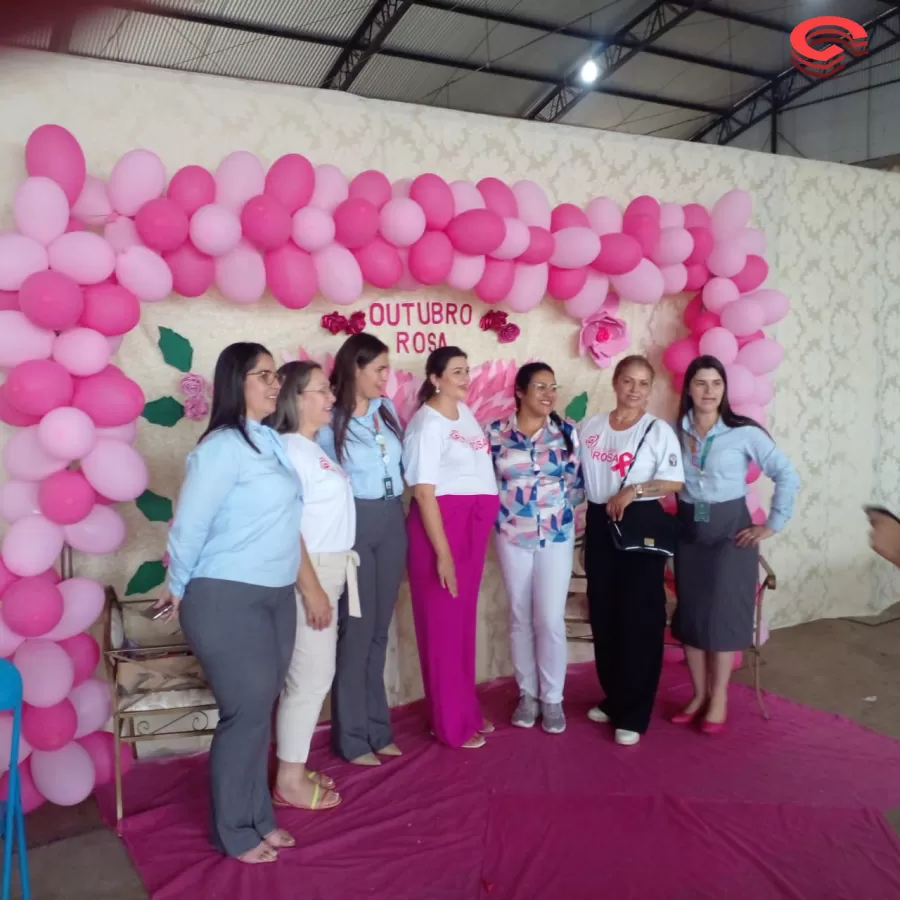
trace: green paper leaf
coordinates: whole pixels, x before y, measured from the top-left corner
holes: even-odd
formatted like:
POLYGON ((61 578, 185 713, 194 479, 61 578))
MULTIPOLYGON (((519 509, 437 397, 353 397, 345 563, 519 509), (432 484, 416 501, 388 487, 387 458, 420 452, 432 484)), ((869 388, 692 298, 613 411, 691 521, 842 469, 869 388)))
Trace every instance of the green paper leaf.
POLYGON ((165 362, 182 372, 187 373, 191 370, 193 359, 193 350, 189 341, 177 332, 165 327, 160 327, 158 345, 162 353, 165 362))
POLYGON ((142 563, 131 578, 126 588, 125 595, 130 596, 145 594, 164 583, 166 576, 166 569, 160 559, 142 563))
POLYGON ((584 392, 573 398, 567 406, 564 413, 565 417, 578 424, 585 417, 588 399, 588 393, 584 392))
POLYGON ((138 508, 150 522, 163 522, 168 523, 173 517, 173 505, 171 500, 150 490, 146 490, 143 494, 138 497, 135 502, 138 508))
POLYGON ((165 427, 172 427, 184 417, 184 406, 171 396, 160 398, 145 405, 142 416, 148 422, 165 427))

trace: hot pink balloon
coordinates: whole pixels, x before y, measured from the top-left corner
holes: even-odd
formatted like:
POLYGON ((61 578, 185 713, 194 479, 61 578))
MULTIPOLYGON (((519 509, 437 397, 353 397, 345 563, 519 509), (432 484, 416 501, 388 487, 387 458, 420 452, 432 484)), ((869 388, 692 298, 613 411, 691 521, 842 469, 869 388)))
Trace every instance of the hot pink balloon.
POLYGON ((685 220, 684 226, 689 229, 696 228, 709 229, 711 222, 710 215, 706 208, 699 204, 688 204, 683 207, 685 220))
POLYGON ((38 485, 33 482, 12 479, 0 485, 0 517, 10 523, 17 521, 25 516, 39 514, 40 510, 38 503, 38 485))
POLYGON ((134 221, 138 235, 146 246, 160 253, 175 251, 186 242, 189 232, 189 219, 182 207, 172 199, 165 197, 159 197, 145 204, 138 212, 134 221))
POLYGON ((691 265, 699 263, 706 263, 715 245, 715 240, 711 232, 705 228, 694 227, 687 230, 693 241, 692 251, 684 261, 686 265, 691 265))
POLYGON ((373 241, 377 236, 380 222, 379 211, 374 205, 365 199, 357 198, 349 198, 340 204, 334 211, 335 239, 338 243, 349 249, 354 250, 364 247, 373 241))
POLYGON ((98 679, 89 679, 71 690, 69 697, 77 713, 78 725, 76 733, 76 739, 103 728, 112 714, 109 688, 105 681, 98 679))
POLYGON ((456 251, 463 254, 477 256, 491 253, 501 245, 506 235, 506 228, 503 219, 489 209, 473 209, 455 216, 445 231, 456 251))
POLYGON ((71 214, 79 221, 91 226, 101 226, 105 224, 113 213, 112 207, 105 182, 91 175, 87 175, 81 192, 71 208, 71 214))
POLYGON ((74 326, 78 321, 83 309, 83 294, 78 284, 66 275, 48 270, 30 275, 23 283, 19 293, 19 309, 29 320, 40 328, 55 331, 63 331, 74 326))
MULTIPOLYGON (((30 770, 30 759, 27 759, 18 766, 19 790, 23 813, 26 815, 42 806, 46 801, 35 785, 30 770)), ((8 799, 9 783, 9 773, 5 771, 0 780, 0 797, 4 800, 8 799)), ((23 760, 21 752, 18 759, 23 760)))
POLYGON ((732 278, 741 293, 747 293, 755 290, 763 284, 768 276, 769 268, 765 260, 755 255, 747 255, 744 268, 732 278))
POLYGON ((140 303, 135 295, 120 285, 112 284, 99 284, 85 288, 83 293, 84 305, 79 324, 84 327, 92 329, 108 337, 122 335, 133 329, 140 320, 141 312, 140 303))
POLYGON ((259 301, 265 293, 266 283, 266 275, 264 259, 261 253, 242 240, 231 252, 215 259, 216 284, 222 295, 233 302, 241 304, 251 304, 259 301))
POLYGON ((96 429, 90 417, 80 409, 68 406, 63 406, 48 412, 37 427, 38 440, 43 448, 50 456, 57 457, 68 462, 82 458, 93 450, 97 440, 96 429))
POLYGON ((565 302, 564 307, 567 314, 576 319, 584 319, 600 310, 604 303, 609 291, 609 281, 608 277, 595 272, 589 271, 583 288, 573 297, 565 302))
POLYGON ((663 277, 664 289, 665 296, 673 296, 682 293, 685 289, 687 284, 688 276, 687 268, 681 263, 667 266, 659 268, 663 277))
POLYGON ((453 195, 455 215, 459 215, 470 210, 486 208, 485 202, 481 194, 472 182, 462 180, 458 180, 451 183, 449 186, 453 195))
POLYGON ((84 748, 74 740, 59 750, 48 752, 37 751, 32 755, 31 768, 34 783, 40 793, 51 803, 61 806, 76 806, 89 797, 95 786, 95 775, 90 756, 84 748))
POLYGON ((166 170, 162 161, 156 153, 138 148, 124 154, 113 167, 108 183, 109 196, 114 209, 120 214, 133 217, 143 205, 163 195, 166 184, 166 170))
POLYGON ((693 338, 689 337, 680 339, 672 343, 665 351, 663 355, 663 362, 667 369, 674 374, 683 375, 692 361, 700 355, 699 343, 693 338))
POLYGON ((689 328, 693 328, 695 322, 704 309, 702 302, 702 298, 698 295, 691 299, 685 308, 682 315, 682 319, 685 325, 689 328))
POLYGON ((612 275, 620 275, 635 270, 642 257, 642 251, 641 246, 637 240, 629 235, 614 233, 608 233, 601 238, 601 244, 600 253, 592 263, 592 267, 603 274, 612 275))
POLYGON ((329 301, 342 305, 350 304, 359 298, 363 289, 363 279, 359 265, 351 251, 337 244, 333 244, 312 255, 318 280, 320 293, 329 301))
MULTIPOLYGON (((96 731, 78 739, 78 743, 88 751, 95 769, 97 787, 112 782, 115 776, 115 742, 111 732, 103 731, 96 731)), ((123 776, 128 772, 133 764, 133 749, 130 744, 123 742, 119 746, 120 768, 123 776)))
POLYGON ((315 169, 308 159, 299 154, 291 153, 281 157, 273 163, 265 177, 265 193, 277 200, 291 216, 299 209, 306 206, 312 197, 315 186, 315 169))
POLYGON ((140 237, 134 222, 131 218, 114 214, 114 218, 104 226, 103 236, 117 254, 133 246, 142 246, 143 242, 140 237))
POLYGON ((515 276, 515 263, 509 260, 486 259, 484 274, 474 289, 476 295, 484 303, 498 303, 507 297, 512 287, 515 276))
POLYGON ((581 227, 563 228, 555 232, 555 248, 554 253, 550 260, 550 264, 556 267, 569 269, 580 268, 591 264, 600 255, 601 245, 600 239, 592 229, 581 227))
POLYGON ((126 532, 124 522, 119 514, 109 506, 95 504, 90 513, 83 519, 77 523, 64 527, 65 541, 77 551, 99 555, 111 553, 118 549, 124 541, 126 532))
POLYGON ((83 189, 86 175, 86 163, 84 154, 76 138, 66 129, 57 125, 49 124, 38 127, 29 137, 25 149, 25 161, 28 174, 33 177, 45 176, 59 185, 63 190, 69 203, 74 203, 83 189))
MULTIPOLYGON (((10 572, 0 558, 0 596, 6 589, 6 588, 17 581, 17 576, 10 572)), ((0 653, 0 657, 3 657, 9 654, 4 653, 0 653)))
POLYGON ((409 247, 421 238, 426 228, 426 219, 425 214, 421 207, 410 198, 395 198, 388 202, 380 211, 380 225, 381 235, 392 244, 399 247, 409 247))
POLYGON ((142 456, 128 443, 107 438, 100 438, 91 452, 81 460, 81 470, 94 489, 111 500, 119 502, 134 500, 146 490, 148 482, 148 472, 142 456))
POLYGON ((693 237, 686 229, 678 227, 661 229, 659 240, 652 257, 653 262, 662 267, 682 263, 689 258, 693 250, 693 237))
POLYGON ((60 703, 45 708, 25 706, 22 717, 22 735, 35 750, 48 752, 60 749, 74 739, 77 728, 77 715, 74 707, 68 699, 63 699, 60 703))
POLYGON ((453 194, 448 184, 439 176, 432 173, 427 173, 419 176, 412 181, 409 192, 409 198, 419 204, 425 215, 427 228, 431 230, 443 230, 453 217, 455 211, 453 194))
POLYGON ((753 402, 755 391, 755 377, 744 367, 736 363, 726 367, 726 372, 728 383, 728 394, 730 403, 736 405, 753 402))
POLYGON ((109 365, 99 373, 78 380, 75 387, 72 405, 88 414, 98 427, 114 427, 133 422, 143 411, 145 400, 143 392, 138 384, 126 376, 115 365, 109 365))
POLYGON ((66 467, 68 461, 52 456, 44 450, 38 435, 38 425, 32 425, 14 433, 5 443, 2 453, 3 465, 9 475, 17 480, 38 481, 66 467))
POLYGON ((14 632, 26 638, 37 638, 47 633, 58 624, 62 617, 64 605, 62 596, 58 587, 41 578, 25 577, 8 587, 3 594, 2 614, 5 625, 14 632))
POLYGON ((223 256, 236 248, 241 240, 242 232, 241 222, 235 211, 218 204, 209 204, 196 211, 190 221, 189 231, 191 240, 195 247, 202 252, 213 257, 223 256))
POLYGON ((683 207, 678 204, 672 203, 662 203, 660 206, 660 224, 662 229, 673 228, 685 228, 685 215, 683 207))
POLYGON ((292 244, 286 245, 265 255, 266 281, 271 292, 282 306, 291 309, 302 309, 309 305, 316 293, 318 288, 315 266, 310 255, 292 244))
POLYGON ((0 291, 0 311, 9 310, 19 310, 18 293, 13 291, 0 291))
POLYGON ((116 277, 121 286, 135 295, 141 300, 147 302, 157 302, 166 298, 172 293, 173 283, 172 273, 165 261, 159 254, 146 247, 134 246, 119 254, 116 263, 116 277))
POLYGON ((292 237, 297 246, 311 253, 323 249, 328 246, 334 241, 336 234, 335 222, 330 213, 315 207, 307 206, 297 211, 292 218, 292 237))
MULTIPOLYGON (((6 773, 9 768, 11 759, 13 720, 12 713, 2 712, 0 716, 0 771, 6 773)), ((20 736, 17 757, 20 764, 27 759, 33 751, 20 731, 20 736)))
POLYGON ((382 238, 377 236, 373 241, 353 253, 358 263, 365 282, 377 288, 388 289, 397 285, 403 275, 404 264, 397 249, 382 238))
POLYGON ((756 340, 764 339, 766 336, 762 329, 749 335, 738 337, 738 343, 739 349, 756 340))
POLYGON ((771 378, 766 375, 759 375, 755 377, 754 392, 752 402, 756 405, 764 407, 774 399, 775 390, 774 385, 771 378))
POLYGON ((66 231, 70 215, 69 202, 63 189, 55 181, 43 176, 29 177, 17 190, 13 202, 14 219, 18 230, 24 235, 46 246, 66 231))
POLYGON ((4 395, 7 401, 23 413, 34 416, 43 416, 55 408, 68 405, 72 398, 74 389, 73 377, 60 364, 52 360, 31 360, 19 364, 9 374, 4 386, 4 395))
POLYGON ((349 198, 366 200, 379 210, 392 198, 391 184, 386 175, 376 170, 368 170, 360 173, 352 179, 349 188, 349 198))
POLYGON ((742 347, 737 355, 737 362, 744 366, 755 375, 767 375, 776 369, 782 362, 784 355, 783 347, 776 341, 768 338, 752 342, 742 347))
POLYGON ((2 559, 7 569, 12 573, 21 577, 26 577, 38 575, 50 568, 58 557, 62 549, 64 538, 62 528, 39 515, 25 517, 10 525, 2 545, 2 559))
POLYGON ((573 204, 569 203, 564 203, 558 205, 552 209, 550 229, 553 233, 570 227, 590 228, 590 221, 585 211, 573 204))
POLYGON ((519 215, 515 196, 512 190, 505 182, 493 177, 487 177, 478 182, 476 186, 484 201, 487 208, 502 218, 515 218, 519 215))
POLYGON ((710 355, 717 358, 727 367, 736 361, 738 354, 737 340, 731 332, 722 327, 710 329, 701 336, 699 342, 699 347, 701 355, 710 355))
POLYGON ((627 206, 624 214, 624 218, 630 218, 634 216, 646 216, 659 221, 660 215, 660 204, 656 199, 648 195, 642 195, 632 200, 627 206))
POLYGON ((774 290, 765 289, 752 292, 746 299, 751 299, 762 309, 763 317, 762 325, 772 325, 784 318, 789 310, 789 300, 783 293, 774 290))
POLYGON ((74 686, 81 684, 93 675, 100 661, 101 655, 100 649, 96 639, 89 634, 79 633, 70 638, 57 642, 66 651, 72 661, 74 670, 74 686))
POLYGON ((68 525, 77 523, 87 516, 93 507, 95 500, 95 490, 80 471, 63 470, 49 476, 41 482, 38 495, 40 511, 48 520, 59 525, 68 525))
POLYGON ((265 251, 277 249, 287 243, 290 238, 292 226, 291 214, 277 199, 268 194, 263 193, 247 200, 242 209, 240 219, 244 236, 258 248, 265 251))
POLYGON ((178 205, 189 218, 202 207, 215 203, 216 188, 215 180, 210 172, 201 166, 189 165, 178 170, 170 181, 167 192, 167 197, 178 205))
POLYGON ((711 228, 717 240, 722 241, 733 236, 746 226, 752 212, 752 199, 746 191, 736 189, 726 193, 715 203, 711 212, 711 228))
POLYGON ((738 288, 730 279, 716 277, 709 280, 704 286, 702 295, 704 306, 712 312, 720 313, 729 305, 737 301, 740 295, 738 288))
POLYGON ((403 268, 403 273, 397 285, 398 289, 404 291, 415 291, 423 286, 411 275, 408 266, 408 248, 397 248, 397 252, 400 257, 403 268))
POLYGON ((455 252, 451 269, 447 277, 447 283, 456 290, 467 291, 474 289, 484 275, 486 261, 484 256, 471 256, 455 252))
POLYGON ((315 184, 313 193, 309 202, 311 206, 323 209, 330 213, 334 212, 338 205, 349 197, 349 185, 346 178, 339 168, 333 165, 327 164, 315 167, 315 184))
POLYGON ((553 234, 547 229, 537 226, 528 226, 529 242, 525 251, 518 257, 518 261, 525 264, 538 264, 548 262, 555 251, 555 240, 553 234))
POLYGON ((755 461, 751 460, 748 465, 748 470, 744 481, 748 484, 752 484, 758 480, 762 473, 762 471, 755 461))
POLYGON ((528 227, 518 219, 508 218, 504 220, 506 231, 504 240, 498 248, 491 253, 494 258, 503 259, 517 259, 528 250, 531 242, 531 233, 528 227))
POLYGON ((717 243, 713 249, 706 263, 710 271, 717 277, 730 278, 740 273, 746 264, 746 254, 732 243, 717 243))
POLYGON ((452 266, 454 250, 447 236, 442 231, 427 231, 423 237, 409 248, 407 264, 413 277, 423 285, 438 285, 446 279, 452 266))
POLYGON ((561 301, 571 300, 583 290, 588 280, 588 269, 583 267, 579 269, 562 269, 550 265, 549 270, 547 292, 555 299, 561 301))
POLYGON ((518 217, 525 225, 549 231, 551 220, 551 205, 542 187, 533 181, 525 180, 514 183, 512 189, 518 212, 518 217))
POLYGON ((49 267, 68 276, 81 285, 93 285, 105 281, 116 269, 116 255, 110 244, 102 237, 91 232, 70 232, 63 235, 53 242, 48 249, 49 267))
POLYGON ((710 330, 721 326, 721 321, 718 315, 707 310, 703 310, 696 317, 692 326, 692 334, 697 339, 705 333, 710 330))
MULTIPOLYGON (((46 640, 63 641, 71 638, 91 628, 102 614, 105 603, 104 587, 97 581, 81 577, 76 577, 59 582, 59 589, 63 597, 64 607, 62 619, 45 637, 46 640)), ((105 507, 100 508, 117 516, 115 512, 105 507)))
POLYGON ((764 323, 764 314, 762 308, 750 297, 744 297, 726 306, 722 311, 721 315, 722 325, 736 336, 740 337, 752 334, 758 330, 764 323))
POLYGON ((701 290, 710 279, 710 273, 704 263, 698 263, 696 264, 688 264, 686 267, 688 278, 685 289, 689 291, 696 291, 701 290))
POLYGON ((199 297, 208 292, 215 280, 215 263, 214 258, 200 251, 191 242, 185 242, 176 250, 162 255, 172 274, 172 290, 183 297, 199 297))
POLYGON ((516 262, 514 279, 507 298, 507 304, 512 311, 522 313, 526 312, 538 306, 547 292, 548 274, 548 267, 546 263, 531 265, 516 262))
POLYGON ((216 170, 214 178, 216 187, 215 203, 226 208, 238 217, 244 205, 250 198, 263 193, 265 188, 265 171, 260 159, 248 151, 236 151, 225 157, 216 170))
POLYGON ((586 213, 591 227, 600 237, 622 232, 623 216, 622 210, 616 202, 606 197, 597 197, 590 201, 586 209, 586 213))
POLYGON ((624 216, 623 225, 623 232, 632 237, 638 242, 645 257, 652 257, 659 245, 661 235, 661 231, 658 218, 639 213, 624 216))
POLYGON ((647 259, 642 259, 632 271, 624 274, 611 276, 612 285, 617 294, 623 299, 638 303, 650 304, 658 302, 662 298, 665 288, 662 274, 657 266, 647 259))
POLYGON ((32 274, 45 270, 48 266, 48 252, 43 245, 32 238, 13 233, 0 234, 0 290, 9 291, 18 291, 25 280, 32 274))

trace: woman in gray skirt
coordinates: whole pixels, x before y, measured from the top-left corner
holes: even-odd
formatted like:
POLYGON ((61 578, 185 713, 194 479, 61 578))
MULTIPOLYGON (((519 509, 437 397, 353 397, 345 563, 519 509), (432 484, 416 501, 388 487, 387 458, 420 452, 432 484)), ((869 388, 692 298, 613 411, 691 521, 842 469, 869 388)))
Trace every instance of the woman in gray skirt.
POLYGON ((678 514, 683 527, 675 558, 677 602, 672 634, 683 643, 695 693, 688 706, 671 720, 677 724, 687 724, 702 716, 701 729, 709 735, 722 732, 727 718, 727 690, 735 654, 752 644, 758 575, 760 542, 781 531, 790 519, 800 482, 794 469, 766 431, 754 420, 736 414, 729 406, 725 368, 718 359, 704 355, 693 361, 686 372, 680 402, 678 429, 683 449, 685 486, 678 500, 678 514), (776 484, 771 509, 765 524, 753 525, 746 501, 748 469, 753 462, 776 484))
POLYGON ((336 354, 331 383, 335 397, 331 426, 324 426, 317 435, 318 445, 339 464, 350 479, 356 506, 356 537, 354 549, 359 558, 358 573, 360 616, 351 616, 346 592, 339 603, 336 673, 332 690, 332 744, 336 754, 353 763, 366 766, 381 765, 381 757, 395 757, 402 754, 394 742, 384 680, 389 629, 406 562, 407 540, 402 497, 404 485, 401 469, 402 431, 393 403, 382 396, 389 372, 388 346, 372 335, 361 333, 349 337, 336 354))

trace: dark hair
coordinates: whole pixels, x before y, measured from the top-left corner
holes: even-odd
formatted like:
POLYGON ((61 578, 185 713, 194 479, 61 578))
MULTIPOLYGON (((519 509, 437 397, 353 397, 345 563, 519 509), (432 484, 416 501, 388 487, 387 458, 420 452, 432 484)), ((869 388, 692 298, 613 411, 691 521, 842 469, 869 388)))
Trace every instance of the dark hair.
MULTIPOLYGON (((362 332, 351 336, 341 345, 335 357, 331 379, 331 383, 335 398, 332 424, 337 462, 343 462, 344 450, 357 401, 356 390, 357 371, 373 362, 379 356, 389 352, 388 346, 373 335, 362 332)), ((402 430, 399 423, 387 407, 382 406, 378 413, 387 427, 400 439, 402 430)))
POLYGON ((653 366, 647 358, 642 355, 634 354, 625 357, 618 362, 614 370, 613 377, 613 384, 615 384, 623 373, 632 365, 640 365, 650 373, 651 381, 655 379, 656 372, 653 366))
MULTIPOLYGON (((555 377, 554 371, 548 364, 536 361, 524 365, 517 370, 514 386, 514 398, 516 411, 519 412, 521 405, 521 399, 519 395, 527 393, 533 377, 539 373, 546 372, 555 377)), ((570 434, 563 428, 563 423, 556 411, 552 410, 549 415, 551 420, 561 432, 567 449, 568 454, 572 455, 574 448, 570 434)))
POLYGON ((312 373, 316 370, 321 370, 321 366, 316 362, 307 360, 290 362, 280 367, 278 373, 282 380, 274 414, 267 419, 267 423, 281 434, 294 433, 299 432, 300 424, 296 399, 308 386, 312 373))
POLYGON ((725 367, 718 358, 708 355, 704 355, 693 360, 686 370, 680 396, 676 428, 680 443, 684 443, 683 419, 693 408, 693 401, 690 394, 690 384, 698 372, 703 369, 711 369, 716 371, 723 380, 724 390, 718 411, 722 421, 728 428, 749 427, 755 427, 759 428, 768 434, 767 430, 759 423, 749 417, 735 413, 730 406, 728 395, 728 381, 725 367))
POLYGON ((209 422, 198 443, 203 441, 209 434, 221 429, 235 429, 255 451, 260 452, 251 439, 246 427, 246 413, 245 382, 247 375, 251 372, 260 356, 271 356, 269 350, 259 343, 239 342, 227 346, 220 354, 216 363, 213 382, 213 392, 209 422))
POLYGON ((425 372, 425 379, 418 393, 418 408, 436 395, 437 391, 429 376, 441 377, 452 359, 457 358, 468 358, 466 353, 457 346, 444 346, 431 351, 426 361, 425 372))

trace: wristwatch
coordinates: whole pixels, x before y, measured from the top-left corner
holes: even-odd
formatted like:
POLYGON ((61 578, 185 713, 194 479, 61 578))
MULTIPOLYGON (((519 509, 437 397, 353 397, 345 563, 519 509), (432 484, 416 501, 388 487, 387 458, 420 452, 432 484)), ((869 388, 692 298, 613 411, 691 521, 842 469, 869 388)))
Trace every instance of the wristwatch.
POLYGON ((641 499, 644 493, 642 485, 638 484, 639 485, 634 485, 635 499, 641 499))

